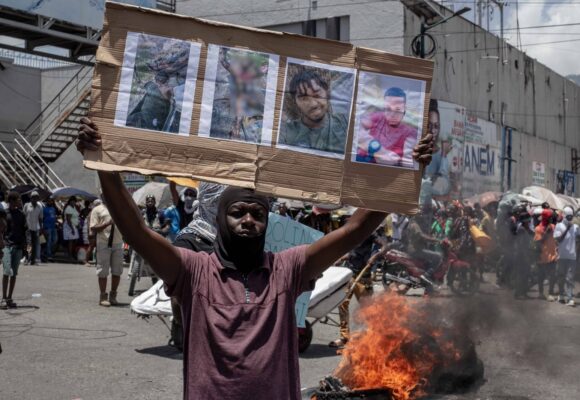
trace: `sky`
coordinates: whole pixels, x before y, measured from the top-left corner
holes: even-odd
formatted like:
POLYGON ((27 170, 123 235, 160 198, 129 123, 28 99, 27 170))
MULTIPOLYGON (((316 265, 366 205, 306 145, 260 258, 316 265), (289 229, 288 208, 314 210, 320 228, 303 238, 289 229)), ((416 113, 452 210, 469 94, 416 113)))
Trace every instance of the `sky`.
MULTIPOLYGON (((517 30, 510 28, 516 28, 518 20, 520 28, 548 25, 577 24, 572 26, 541 28, 521 29, 520 33, 522 48, 529 56, 536 59, 562 75, 580 74, 580 0, 518 0, 516 13, 516 1, 507 1, 504 13, 504 21, 505 37, 509 43, 517 47, 518 43, 517 30), (557 41, 570 41, 568 42, 539 45, 541 43, 555 42, 557 41)), ((500 20, 499 10, 497 6, 490 13, 490 29, 499 36, 500 20)), ((474 2, 459 0, 442 0, 443 4, 448 7, 455 6, 456 10, 466 6, 475 9, 474 2)), ((471 12, 464 16, 472 21, 475 13, 471 12)), ((483 23, 487 28, 487 16, 484 12, 483 23)))

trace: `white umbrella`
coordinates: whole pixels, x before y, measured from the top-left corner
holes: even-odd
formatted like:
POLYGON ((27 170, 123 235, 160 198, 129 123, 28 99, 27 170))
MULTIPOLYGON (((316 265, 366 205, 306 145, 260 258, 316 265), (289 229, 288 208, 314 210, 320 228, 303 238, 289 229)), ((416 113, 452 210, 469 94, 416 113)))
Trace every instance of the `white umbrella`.
POLYGON ((557 197, 562 201, 565 206, 569 206, 576 210, 580 207, 580 203, 578 203, 577 199, 573 198, 573 197, 562 194, 557 194, 557 197))
POLYGON ((171 206, 173 202, 169 186, 170 185, 166 183, 156 182, 149 182, 143 186, 133 193, 133 199, 138 206, 144 207, 146 198, 149 195, 153 195, 156 200, 156 204, 158 208, 165 208, 171 206))
POLYGON ((563 209, 566 204, 563 200, 547 188, 536 186, 530 186, 523 189, 522 192, 523 195, 532 197, 543 201, 548 203, 552 208, 559 209, 563 209))

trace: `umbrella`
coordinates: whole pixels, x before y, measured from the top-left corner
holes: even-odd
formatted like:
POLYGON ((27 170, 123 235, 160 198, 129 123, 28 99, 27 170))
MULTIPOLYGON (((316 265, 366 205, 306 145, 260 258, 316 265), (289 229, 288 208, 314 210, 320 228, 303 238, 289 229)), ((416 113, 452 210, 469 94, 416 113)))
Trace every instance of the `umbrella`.
POLYGON ((42 200, 48 198, 51 194, 48 190, 36 187, 37 186, 29 185, 19 185, 13 187, 8 190, 10 191, 14 191, 19 193, 20 195, 25 196, 29 196, 32 191, 36 191, 38 192, 41 199, 42 200))
POLYGON ((171 206, 173 202, 169 186, 170 185, 166 183, 156 182, 149 182, 133 193, 132 197, 135 202, 138 206, 144 207, 146 198, 148 195, 152 195, 155 197, 157 206, 159 208, 165 208, 171 206))
POLYGON ((485 207, 494 202, 499 202, 503 194, 500 192, 495 192, 491 191, 489 192, 485 192, 478 195, 473 196, 464 200, 464 203, 470 206, 474 206, 477 202, 482 206, 480 207, 485 207))
POLYGON ((563 202, 564 206, 569 206, 576 210, 580 207, 580 203, 574 198, 573 197, 562 194, 557 194, 557 197, 563 202))
POLYGON ((98 196, 77 188, 71 187, 62 187, 54 190, 52 194, 53 198, 61 200, 66 200, 72 196, 83 199, 92 201, 97 199, 98 196))
POLYGON ((548 203, 550 207, 561 210, 566 205, 564 201, 551 191, 543 187, 535 186, 530 186, 523 189, 522 192, 523 195, 532 197, 548 203))

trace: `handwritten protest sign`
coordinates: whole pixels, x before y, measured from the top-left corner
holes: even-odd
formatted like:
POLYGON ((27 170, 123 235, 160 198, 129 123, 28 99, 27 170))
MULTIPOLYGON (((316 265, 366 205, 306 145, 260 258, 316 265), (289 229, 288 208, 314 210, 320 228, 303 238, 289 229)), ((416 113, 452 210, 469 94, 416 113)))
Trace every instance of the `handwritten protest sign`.
POLYGON ((93 169, 179 176, 252 188, 274 196, 408 213, 417 211, 421 170, 412 157, 412 148, 427 131, 427 114, 433 69, 433 62, 359 47, 346 43, 230 25, 115 3, 107 2, 104 27, 98 51, 92 90, 91 116, 98 125, 103 138, 102 150, 85 154, 85 166, 93 169))
MULTIPOLYGON (((266 235, 265 251, 278 252, 300 245, 312 243, 324 236, 323 233, 293 220, 270 212, 269 217, 268 227, 266 235)), ((298 297, 295 305, 296 319, 298 327, 305 327, 305 320, 307 315, 311 292, 305 292, 298 297)))

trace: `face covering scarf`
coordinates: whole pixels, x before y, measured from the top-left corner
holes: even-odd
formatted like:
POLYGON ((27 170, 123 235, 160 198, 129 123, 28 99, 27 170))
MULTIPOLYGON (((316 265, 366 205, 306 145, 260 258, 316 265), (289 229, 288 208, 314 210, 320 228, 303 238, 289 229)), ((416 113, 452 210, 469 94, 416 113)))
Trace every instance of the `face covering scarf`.
POLYGON ((192 221, 179 233, 178 237, 183 234, 192 233, 210 242, 215 240, 217 230, 216 225, 216 218, 218 207, 218 203, 221 195, 228 186, 207 182, 201 182, 198 189, 198 198, 197 196, 198 206, 194 213, 192 221))
POLYGON ((266 230, 259 236, 250 238, 245 237, 241 237, 231 232, 227 223, 227 212, 231 205, 237 202, 256 203, 263 206, 267 214, 269 207, 269 203, 266 197, 256 194, 253 190, 233 187, 228 187, 222 194, 219 202, 217 218, 217 235, 214 244, 215 253, 224 267, 236 269, 247 272, 262 265, 266 230))

